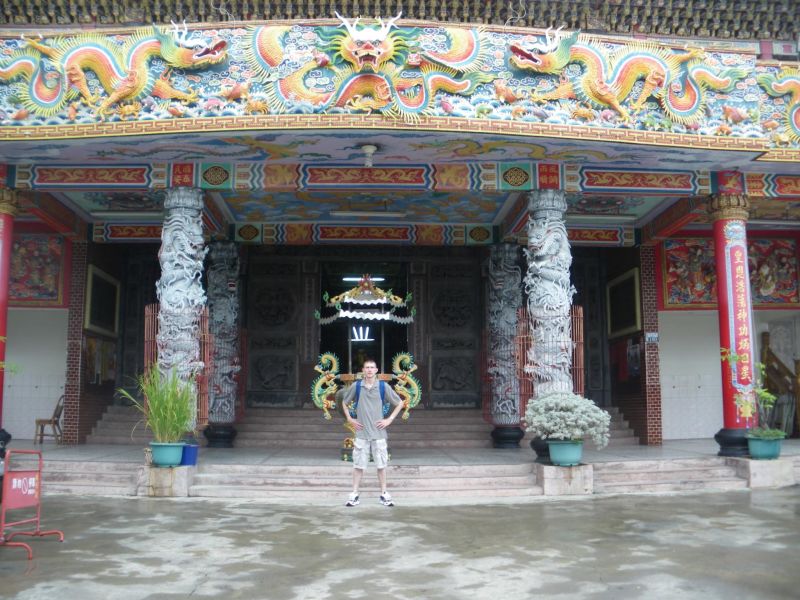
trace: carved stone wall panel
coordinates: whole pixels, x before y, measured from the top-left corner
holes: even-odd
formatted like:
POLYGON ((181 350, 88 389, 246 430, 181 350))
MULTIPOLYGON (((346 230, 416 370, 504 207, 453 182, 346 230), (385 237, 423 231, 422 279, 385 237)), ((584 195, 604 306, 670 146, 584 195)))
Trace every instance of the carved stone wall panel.
POLYGON ((432 407, 478 407, 480 403, 480 369, 481 333, 484 322, 483 300, 480 261, 476 260, 471 262, 452 261, 431 264, 426 279, 428 291, 426 315, 429 356, 427 361, 429 376, 428 384, 429 394, 428 405, 432 407))
MULTIPOLYGON (((135 396, 136 390, 135 380, 144 370, 144 306, 156 302, 156 285, 160 272, 157 256, 157 248, 153 247, 151 251, 141 250, 128 256, 126 270, 126 279, 124 288, 122 342, 122 362, 120 371, 120 384, 135 396)), ((115 402, 123 403, 119 395, 115 395, 115 402)))
POLYGON ((305 303, 306 290, 300 260, 259 256, 251 258, 248 264, 247 308, 248 338, 248 370, 246 399, 248 406, 296 406, 302 403, 300 377, 302 353, 308 342, 304 331, 305 303))
POLYGON ((431 290, 431 306, 432 328, 436 331, 447 331, 460 330, 473 327, 476 318, 477 296, 475 290, 481 288, 451 285, 453 286, 441 287, 437 286, 431 290))

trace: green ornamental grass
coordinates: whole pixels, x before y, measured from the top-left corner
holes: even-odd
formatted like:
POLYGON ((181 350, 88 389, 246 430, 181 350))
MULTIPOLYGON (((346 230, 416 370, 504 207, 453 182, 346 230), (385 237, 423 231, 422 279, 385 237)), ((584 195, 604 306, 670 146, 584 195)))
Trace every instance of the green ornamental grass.
POLYGON ((193 378, 185 383, 173 368, 166 374, 162 374, 157 367, 150 367, 137 380, 138 389, 147 402, 135 398, 127 391, 123 389, 117 390, 121 395, 132 403, 144 416, 145 426, 152 431, 155 443, 172 443, 181 441, 185 434, 192 429, 195 401, 195 387, 193 378))

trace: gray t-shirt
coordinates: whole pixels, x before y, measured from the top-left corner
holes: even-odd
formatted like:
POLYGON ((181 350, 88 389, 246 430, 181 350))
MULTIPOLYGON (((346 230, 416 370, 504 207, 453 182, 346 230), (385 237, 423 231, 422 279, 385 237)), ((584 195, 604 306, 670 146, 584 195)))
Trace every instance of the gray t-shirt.
MULTIPOLYGON (((371 388, 367 388, 362 380, 357 409, 357 419, 364 427, 356 432, 356 438, 368 440, 387 439, 387 432, 377 428, 376 422, 384 418, 380 394, 379 383, 375 383, 371 388)), ((391 386, 389 382, 385 382, 385 401, 395 406, 403 402, 391 386)), ((356 384, 352 383, 345 391, 343 402, 346 411, 355 399, 356 384)))

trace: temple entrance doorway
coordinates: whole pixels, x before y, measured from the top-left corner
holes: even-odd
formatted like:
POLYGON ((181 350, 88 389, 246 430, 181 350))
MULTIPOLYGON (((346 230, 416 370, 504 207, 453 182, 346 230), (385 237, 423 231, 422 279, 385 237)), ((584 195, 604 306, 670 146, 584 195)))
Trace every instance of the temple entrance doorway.
MULTIPOLYGON (((334 352, 339 358, 344 372, 357 373, 361 371, 364 361, 368 358, 375 360, 380 373, 391 372, 391 360, 397 353, 409 351, 408 325, 388 319, 369 318, 370 313, 388 313, 391 307, 383 305, 376 305, 364 309, 365 318, 339 318, 332 322, 321 324, 319 353, 334 352)), ((404 298, 408 291, 408 262, 361 261, 323 262, 321 266, 321 288, 326 297, 332 298, 358 286, 363 276, 368 275, 377 288, 404 298)))

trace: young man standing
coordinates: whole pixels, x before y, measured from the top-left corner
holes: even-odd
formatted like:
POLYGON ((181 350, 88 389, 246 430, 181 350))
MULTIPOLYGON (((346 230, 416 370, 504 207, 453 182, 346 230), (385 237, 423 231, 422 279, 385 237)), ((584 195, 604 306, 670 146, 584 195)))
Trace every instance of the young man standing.
POLYGON ((346 390, 342 403, 345 417, 355 430, 355 442, 353 450, 353 490, 345 506, 355 506, 359 504, 359 491, 360 483, 369 461, 370 451, 375 462, 381 490, 380 501, 385 506, 395 506, 391 496, 387 490, 386 477, 386 467, 388 462, 387 435, 386 430, 403 407, 403 402, 389 384, 381 385, 377 377, 378 369, 375 361, 368 358, 364 360, 360 386, 353 384, 346 390), (386 418, 383 413, 384 401, 394 406, 392 413, 386 418), (350 405, 355 399, 359 387, 355 419, 350 413, 350 405), (384 387, 382 398, 381 387, 384 387))

